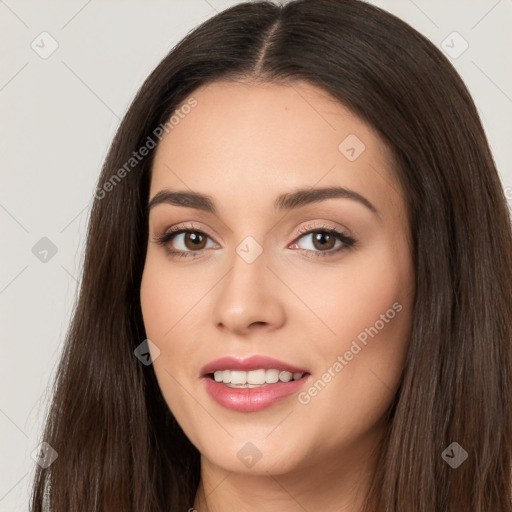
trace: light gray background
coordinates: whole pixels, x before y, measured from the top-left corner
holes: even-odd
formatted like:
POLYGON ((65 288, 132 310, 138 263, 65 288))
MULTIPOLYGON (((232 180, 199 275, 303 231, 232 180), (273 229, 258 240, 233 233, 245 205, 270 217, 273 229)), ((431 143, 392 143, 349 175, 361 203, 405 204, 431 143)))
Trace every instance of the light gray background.
MULTIPOLYGON (((218 11, 240 2, 219 0, 127 1, 84 0, 64 2, 0 0, 0 99, 1 117, 0 130, 2 186, 0 190, 0 219, 2 230, 2 264, 0 268, 0 302, 2 327, 0 409, 0 511, 27 511, 29 491, 35 463, 30 456, 39 443, 40 431, 48 403, 49 392, 76 295, 87 219, 100 167, 117 126, 139 86, 158 62, 187 32, 218 11), (43 237, 48 237, 57 248, 57 253, 43 263, 31 249, 43 237), (48 50, 50 41, 39 35, 46 30, 58 43, 58 49, 45 60, 30 47, 32 43, 48 50)), ((507 195, 512 203, 511 137, 512 89, 511 57, 512 49, 512 0, 435 1, 421 0, 382 0, 372 2, 399 16, 429 38, 438 46, 455 30, 469 43, 468 49, 452 61, 468 86, 479 109, 507 195)), ((448 38, 452 53, 461 49, 461 39, 448 38)))

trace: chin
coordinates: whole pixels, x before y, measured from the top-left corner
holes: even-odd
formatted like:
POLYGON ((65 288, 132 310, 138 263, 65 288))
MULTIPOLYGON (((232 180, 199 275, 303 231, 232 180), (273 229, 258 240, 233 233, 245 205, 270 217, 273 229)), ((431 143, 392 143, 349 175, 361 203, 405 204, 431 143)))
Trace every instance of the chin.
POLYGON ((297 439, 297 446, 290 445, 285 448, 282 441, 273 443, 268 441, 243 441, 239 439, 233 439, 230 444, 207 449, 201 453, 211 463, 227 471, 242 474, 259 475, 264 476, 270 474, 276 475, 289 473, 299 468, 303 459, 298 452, 298 445, 304 442, 297 439))

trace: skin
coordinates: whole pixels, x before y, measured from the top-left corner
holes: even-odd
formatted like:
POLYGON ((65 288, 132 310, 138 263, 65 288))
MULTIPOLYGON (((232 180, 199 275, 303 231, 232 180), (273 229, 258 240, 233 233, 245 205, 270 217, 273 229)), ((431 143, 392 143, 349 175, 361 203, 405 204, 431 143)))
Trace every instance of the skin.
POLYGON ((408 219, 403 195, 394 175, 392 158, 384 142, 372 128, 323 91, 302 81, 287 85, 247 82, 216 82, 193 92, 198 104, 164 136, 156 150, 149 199, 163 189, 199 192, 210 195, 218 210, 217 215, 182 206, 161 203, 150 210, 147 255, 141 287, 141 303, 147 335, 160 352, 153 366, 165 400, 189 439, 201 453, 201 482, 193 505, 199 512, 227 510, 282 512, 300 510, 357 511, 361 506, 375 467, 375 449, 384 429, 383 417, 398 386, 409 343, 415 280, 408 219), (307 390, 330 369, 331 379, 308 403, 300 403, 296 394, 260 411, 244 413, 226 409, 207 395, 199 371, 208 362, 227 355, 245 357, 257 354, 270 356, 309 370, 307 390), (276 196, 302 188, 316 188, 341 185, 359 193, 374 205, 379 214, 349 198, 333 198, 276 214, 272 206, 276 196), (172 249, 195 252, 195 257, 175 258, 154 240, 173 226, 192 224, 210 238, 200 251, 182 233, 167 245, 172 249), (313 234, 299 234, 298 228, 329 226, 352 236, 357 244, 334 254, 342 242, 324 246, 332 255, 315 257, 323 248, 314 244, 313 234), (396 304, 402 307, 362 348, 339 372, 332 365, 349 350, 356 337, 396 304), (263 252, 250 264, 238 255, 235 248, 248 236, 255 238, 263 252), (337 147, 351 133, 365 144, 365 150, 352 162, 337 147), (261 459, 249 469, 236 455, 248 441, 261 452, 261 459))

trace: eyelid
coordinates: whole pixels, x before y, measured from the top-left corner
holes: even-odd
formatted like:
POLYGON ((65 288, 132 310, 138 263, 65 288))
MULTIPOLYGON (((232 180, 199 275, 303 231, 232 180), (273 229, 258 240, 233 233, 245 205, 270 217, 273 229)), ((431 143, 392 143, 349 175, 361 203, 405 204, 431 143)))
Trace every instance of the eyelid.
POLYGON ((301 227, 297 232, 297 236, 301 236, 301 235, 310 233, 313 231, 319 231, 336 232, 341 234, 350 239, 350 235, 348 230, 344 228, 338 228, 332 225, 330 225, 322 221, 321 220, 322 224, 309 223, 301 227))

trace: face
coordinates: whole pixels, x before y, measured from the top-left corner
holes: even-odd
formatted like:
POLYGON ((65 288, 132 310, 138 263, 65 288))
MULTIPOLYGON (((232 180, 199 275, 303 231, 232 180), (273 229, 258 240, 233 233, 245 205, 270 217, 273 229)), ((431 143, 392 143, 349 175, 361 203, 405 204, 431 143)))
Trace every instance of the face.
POLYGON ((192 108, 182 108, 156 150, 150 189, 149 239, 141 289, 141 304, 155 372, 165 400, 187 436, 210 465, 235 472, 284 474, 307 468, 355 460, 371 450, 383 429, 382 419, 396 391, 408 347, 414 291, 414 272, 406 207, 387 148, 373 129, 321 90, 302 82, 287 85, 217 82, 193 92, 192 108))

